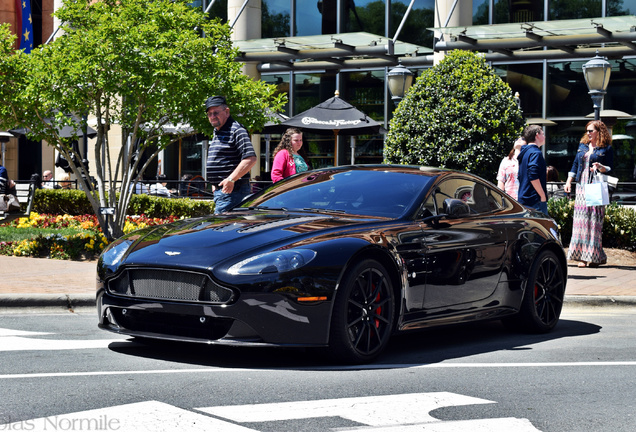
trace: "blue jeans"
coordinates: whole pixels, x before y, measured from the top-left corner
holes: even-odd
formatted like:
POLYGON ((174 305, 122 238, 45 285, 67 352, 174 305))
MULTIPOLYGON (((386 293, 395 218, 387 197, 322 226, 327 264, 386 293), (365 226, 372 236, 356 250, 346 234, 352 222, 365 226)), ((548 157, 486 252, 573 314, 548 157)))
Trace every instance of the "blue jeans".
POLYGON ((234 190, 229 194, 223 193, 220 189, 214 190, 215 214, 222 213, 229 210, 239 204, 244 198, 250 194, 250 188, 249 181, 241 181, 236 183, 234 190))

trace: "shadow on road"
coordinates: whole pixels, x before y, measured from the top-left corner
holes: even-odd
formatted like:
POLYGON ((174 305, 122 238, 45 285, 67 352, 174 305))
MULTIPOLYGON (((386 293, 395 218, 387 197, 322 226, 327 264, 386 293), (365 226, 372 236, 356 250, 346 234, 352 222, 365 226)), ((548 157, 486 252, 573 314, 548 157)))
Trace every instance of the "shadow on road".
POLYGON ((347 369, 389 369, 433 364, 492 352, 518 350, 533 350, 532 345, 559 339, 589 335, 600 332, 601 327, 590 323, 562 319, 552 333, 542 334, 522 334, 509 331, 498 321, 473 323, 432 329, 406 334, 394 336, 385 352, 373 363, 366 365, 346 366, 334 364, 321 350, 315 349, 233 347, 160 341, 131 339, 127 341, 111 343, 109 347, 112 351, 122 354, 190 365, 231 368, 268 369, 318 369, 322 370, 347 369))

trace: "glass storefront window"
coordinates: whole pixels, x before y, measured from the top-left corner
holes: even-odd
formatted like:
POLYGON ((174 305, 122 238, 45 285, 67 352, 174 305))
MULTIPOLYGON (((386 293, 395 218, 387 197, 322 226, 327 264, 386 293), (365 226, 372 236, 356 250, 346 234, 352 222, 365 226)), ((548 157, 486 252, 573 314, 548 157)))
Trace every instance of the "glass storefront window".
POLYGON ((553 166, 559 171, 559 181, 566 181, 568 173, 570 170, 581 138, 584 132, 586 121, 582 120, 579 121, 559 121, 557 125, 546 128, 546 134, 545 159, 548 166, 553 166))
POLYGON ((333 96, 336 89, 336 74, 333 70, 325 73, 299 73, 294 75, 294 111, 293 115, 299 114, 333 96))
POLYGON ((500 21, 503 23, 507 22, 514 23, 521 22, 544 21, 544 0, 510 0, 508 6, 509 8, 507 17, 509 21, 500 21))
POLYGON ((489 9, 490 0, 473 0, 473 14, 472 25, 485 25, 489 24, 489 9))
POLYGON ((184 138, 180 144, 180 155, 181 165, 179 174, 182 176, 186 174, 189 174, 193 176, 201 175, 203 163, 203 148, 204 142, 193 138, 184 138))
MULTIPOLYGON (((276 90, 275 95, 285 94, 289 101, 289 96, 290 82, 289 84, 290 77, 289 73, 282 73, 278 74, 270 75, 265 75, 261 76, 261 81, 271 85, 276 85, 276 90)), ((289 115, 289 106, 286 106, 282 114, 289 115)))
POLYGON ((561 117, 584 116, 590 112, 592 106, 582 72, 582 66, 585 62, 557 62, 548 64, 548 81, 549 85, 547 99, 547 113, 548 117, 561 117))
POLYGON ((606 16, 617 16, 632 15, 636 13, 636 0, 620 0, 616 1, 608 1, 606 7, 606 16))
MULTIPOLYGON (((385 74, 384 70, 341 73, 341 97, 346 101, 379 123, 384 123, 385 85, 385 74)), ((351 150, 351 136, 341 137, 339 152, 340 165, 352 163, 352 152, 354 156, 354 162, 358 164, 381 163, 383 159, 383 151, 384 141, 382 135, 366 135, 364 136, 356 136, 354 141, 355 147, 353 151, 351 150)))
MULTIPOLYGON (((549 63, 548 68, 548 75, 550 84, 548 98, 548 116, 553 117, 585 116, 593 112, 593 103, 588 93, 588 89, 583 76, 582 68, 586 61, 573 61, 549 63)), ((612 70, 608 87, 604 100, 603 109, 617 110, 632 114, 636 113, 636 102, 632 94, 633 85, 636 78, 636 59, 623 59, 619 60, 609 60, 612 70)))
POLYGON ((341 75, 341 98, 357 108, 373 119, 381 123, 384 121, 384 102, 385 74, 384 70, 379 70, 375 71, 366 71, 343 73, 341 75))
MULTIPOLYGON (((336 88, 336 74, 333 70, 321 73, 294 74, 294 115, 301 113, 326 100, 334 96, 336 88)), ((308 164, 312 169, 332 166, 336 165, 335 140, 332 135, 321 135, 315 134, 305 131, 303 136, 306 147, 308 164)))
POLYGON ((337 0, 323 0, 307 3, 296 0, 290 0, 296 2, 296 11, 294 36, 301 36, 327 34, 333 34, 337 33, 335 24, 337 0))
POLYGON ((290 0, 262 0, 262 16, 261 27, 262 38, 266 38, 285 37, 290 36, 290 0))
MULTIPOLYGON (((216 0, 208 12, 209 17, 218 18, 223 22, 227 22, 228 18, 227 17, 227 0, 216 0)), ((205 11, 212 0, 206 0, 202 2, 202 9, 205 11)))
MULTIPOLYGON (((607 89, 607 93, 604 99, 604 109, 610 109, 622 111, 636 116, 636 99, 633 95, 634 89, 636 82, 636 59, 623 58, 619 60, 609 60, 612 67, 609 84, 607 89)), ((591 108, 591 99, 589 105, 591 108)))
POLYGON ((620 120, 613 126, 612 143, 614 150, 614 166, 612 171, 612 175, 619 178, 622 181, 632 182, 636 180, 636 121, 629 119, 624 120, 620 120))
POLYGON ((543 75, 543 67, 542 63, 523 63, 525 64, 499 65, 494 66, 496 72, 511 88, 514 93, 519 92, 521 107, 524 117, 542 117, 543 75))
POLYGON ((385 15, 386 5, 384 1, 374 0, 359 0, 355 2, 347 2, 348 6, 348 20, 346 23, 346 32, 365 32, 383 36, 385 35, 385 15))
MULTIPOLYGON (((426 30, 428 28, 435 27, 434 18, 435 4, 434 0, 416 0, 408 17, 398 37, 399 40, 430 48, 433 48, 433 32, 426 30)), ((410 0, 393 0, 391 3, 391 12, 390 27, 388 37, 393 38, 410 3, 410 0)))
POLYGON ((602 15, 602 0, 550 0, 549 5, 549 20, 556 20, 575 19, 601 17, 602 15))

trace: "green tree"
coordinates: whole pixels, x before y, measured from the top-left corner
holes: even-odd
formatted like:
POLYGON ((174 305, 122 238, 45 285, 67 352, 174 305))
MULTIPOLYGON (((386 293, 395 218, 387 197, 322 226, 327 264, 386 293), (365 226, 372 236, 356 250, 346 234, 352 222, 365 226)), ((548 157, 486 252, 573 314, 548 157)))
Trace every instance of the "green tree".
POLYGON ((28 128, 31 139, 44 140, 71 162, 71 168, 90 201, 106 236, 111 239, 121 236, 132 189, 159 151, 189 133, 175 135, 164 132, 164 125, 188 122, 195 131, 212 136, 213 130, 204 113, 204 102, 209 95, 226 94, 233 113, 251 131, 265 124, 267 108, 277 112, 283 103, 282 96, 274 96, 275 88, 241 73, 241 64, 234 61, 238 51, 232 46, 229 27, 216 20, 209 20, 199 8, 192 8, 185 0, 104 0, 97 2, 86 0, 67 0, 56 13, 62 24, 60 35, 53 41, 36 49, 29 55, 7 52, 11 38, 0 32, 2 77, 0 92, 4 106, 0 112, 0 125, 28 128), (87 115, 96 116, 97 134, 94 156, 97 166, 90 168, 97 181, 97 191, 86 179, 86 173, 80 156, 70 143, 74 140, 60 138, 58 131, 65 125, 77 125, 77 118, 81 119, 80 131, 85 126, 87 115), (109 131, 115 123, 122 127, 121 146, 110 142, 109 131), (99 214, 99 207, 115 207, 115 215, 107 219, 99 214))
POLYGON ((436 66, 425 71, 418 78, 395 111, 386 140, 384 158, 389 163, 424 165, 454 169, 471 172, 488 179, 494 179, 502 157, 508 154, 523 127, 523 119, 510 88, 478 54, 457 50, 451 52, 436 66))

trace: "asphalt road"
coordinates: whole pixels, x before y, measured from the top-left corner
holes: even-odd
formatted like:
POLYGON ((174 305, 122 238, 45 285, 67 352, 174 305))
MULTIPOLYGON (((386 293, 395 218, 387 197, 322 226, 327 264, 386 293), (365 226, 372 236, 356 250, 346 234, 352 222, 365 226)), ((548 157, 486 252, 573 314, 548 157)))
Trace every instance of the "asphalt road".
POLYGON ((94 313, 48 315, 38 314, 17 314, 0 316, 0 430, 5 430, 234 431, 362 431, 553 431, 636 431, 636 325, 636 307, 622 306, 595 307, 568 305, 556 330, 548 335, 521 335, 509 332, 496 322, 432 330, 396 338, 388 352, 372 365, 351 368, 328 364, 313 351, 232 348, 177 344, 144 345, 97 329, 94 313))

